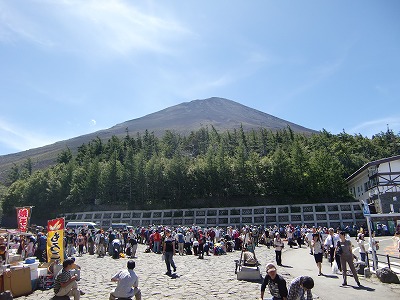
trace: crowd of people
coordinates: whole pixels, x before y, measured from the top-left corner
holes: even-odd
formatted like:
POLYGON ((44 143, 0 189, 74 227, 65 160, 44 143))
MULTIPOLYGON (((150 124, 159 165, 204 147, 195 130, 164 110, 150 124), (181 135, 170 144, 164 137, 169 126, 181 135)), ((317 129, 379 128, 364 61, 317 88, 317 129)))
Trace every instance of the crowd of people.
MULTIPOLYGON (((66 229, 64 240, 64 256, 68 258, 75 256, 92 255, 96 254, 100 257, 109 256, 115 259, 122 257, 129 257, 127 270, 123 270, 113 276, 112 281, 118 282, 118 286, 109 299, 114 299, 125 293, 127 297, 141 297, 137 276, 134 272, 135 264, 133 260, 137 255, 138 244, 146 245, 145 253, 162 254, 166 267, 166 275, 171 276, 177 269, 174 259, 174 255, 192 255, 202 260, 205 255, 221 255, 237 250, 243 250, 245 263, 257 265, 257 260, 254 252, 255 246, 264 245, 275 250, 276 265, 282 266, 282 251, 285 246, 285 241, 288 247, 308 247, 310 254, 314 256, 319 276, 323 275, 321 269, 323 257, 330 262, 332 269, 342 273, 343 279, 342 285, 347 285, 347 266, 349 267, 356 283, 360 286, 354 264, 355 260, 365 262, 367 251, 375 253, 379 246, 372 233, 371 245, 374 251, 365 248, 365 233, 363 228, 357 228, 356 241, 359 248, 359 258, 352 253, 353 246, 347 230, 320 227, 294 226, 290 225, 278 227, 246 226, 240 228, 229 226, 225 228, 217 227, 183 226, 170 227, 153 225, 153 226, 114 230, 110 228, 106 230, 90 230, 86 227, 71 229, 66 229)), ((293 281, 288 290, 283 285, 281 277, 277 275, 275 265, 269 264, 266 270, 267 275, 261 288, 261 298, 268 286, 271 294, 277 299, 294 299, 291 294, 302 292, 308 300, 313 285, 312 278, 298 278, 293 281)), ((13 244, 24 257, 36 256, 42 261, 46 261, 46 236, 42 231, 36 235, 14 237, 13 244)), ((56 295, 71 295, 76 300, 84 293, 77 288, 76 279, 67 272, 74 263, 69 259, 65 259, 63 265, 63 269, 57 274, 54 289, 56 295)), ((394 237, 400 237, 400 230, 394 237)), ((4 243, 0 239, 0 246, 4 243)), ((398 246, 400 251, 400 240, 398 246)))

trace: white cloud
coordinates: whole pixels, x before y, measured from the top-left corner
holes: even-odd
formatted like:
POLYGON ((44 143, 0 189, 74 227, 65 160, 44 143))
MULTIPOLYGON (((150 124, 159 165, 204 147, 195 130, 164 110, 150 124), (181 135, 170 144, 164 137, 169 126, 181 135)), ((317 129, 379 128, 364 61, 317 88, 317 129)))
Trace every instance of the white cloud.
POLYGON ((89 0, 85 1, 75 0, 66 0, 62 1, 41 1, 33 3, 27 8, 19 9, 16 3, 13 8, 11 4, 0 3, 3 12, 0 16, 0 23, 6 24, 0 30, 0 39, 4 41, 9 40, 11 34, 16 38, 23 39, 48 48, 94 56, 106 56, 110 54, 126 55, 136 51, 150 51, 160 53, 169 53, 173 51, 168 47, 169 43, 177 40, 181 37, 187 35, 188 31, 185 27, 169 16, 157 16, 147 11, 140 10, 131 3, 119 0, 112 1, 104 0, 89 0))
POLYGON ((388 118, 377 119, 361 123, 345 131, 354 134, 358 134, 362 132, 364 136, 365 135, 371 137, 371 136, 380 132, 386 132, 386 131, 388 127, 396 133, 400 132, 400 117, 386 117, 388 118))
POLYGON ((19 128, 0 119, 0 144, 3 144, 10 148, 12 148, 17 151, 21 151, 34 148, 39 147, 53 143, 59 139, 39 135, 23 128, 19 128))
POLYGON ((96 120, 92 119, 90 122, 90 126, 93 126, 91 127, 96 126, 97 123, 96 120))
POLYGON ((7 43, 14 43, 20 39, 25 40, 43 46, 48 47, 52 47, 53 43, 43 35, 42 29, 40 25, 31 18, 27 16, 21 11, 18 10, 18 5, 16 0, 14 3, 2 1, 0 3, 0 42, 7 43))

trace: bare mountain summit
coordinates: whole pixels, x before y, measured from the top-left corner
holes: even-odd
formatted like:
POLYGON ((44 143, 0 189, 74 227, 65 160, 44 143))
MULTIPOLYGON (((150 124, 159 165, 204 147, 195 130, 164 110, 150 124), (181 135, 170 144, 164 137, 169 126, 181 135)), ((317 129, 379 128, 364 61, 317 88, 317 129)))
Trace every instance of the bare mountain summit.
POLYGON ((145 116, 140 118, 128 121, 115 126, 109 129, 118 135, 122 134, 126 134, 126 128, 131 132, 142 132, 146 129, 153 131, 156 135, 160 136, 168 129, 181 134, 188 134, 192 131, 198 130, 202 126, 213 125, 217 130, 222 131, 238 128, 242 125, 245 130, 258 129, 262 127, 274 131, 283 129, 289 126, 296 132, 309 133, 316 133, 315 131, 281 119, 230 100, 215 97, 203 100, 194 100, 189 102, 185 102, 145 116))
POLYGON ((221 132, 238 128, 242 125, 245 130, 264 128, 274 131, 280 130, 290 126, 293 131, 307 134, 318 133, 315 131, 287 121, 227 99, 214 97, 203 100, 195 100, 179 104, 145 116, 118 124, 108 129, 102 130, 89 134, 58 142, 42 147, 7 155, 0 156, 0 180, 4 179, 6 172, 15 164, 19 165, 30 157, 35 170, 46 167, 54 162, 60 152, 68 147, 74 152, 84 143, 87 143, 97 137, 106 141, 114 135, 120 137, 126 136, 126 129, 132 137, 136 132, 143 133, 146 129, 150 132, 154 132, 155 136, 162 136, 167 129, 180 134, 186 135, 203 127, 213 125, 217 130, 221 132))

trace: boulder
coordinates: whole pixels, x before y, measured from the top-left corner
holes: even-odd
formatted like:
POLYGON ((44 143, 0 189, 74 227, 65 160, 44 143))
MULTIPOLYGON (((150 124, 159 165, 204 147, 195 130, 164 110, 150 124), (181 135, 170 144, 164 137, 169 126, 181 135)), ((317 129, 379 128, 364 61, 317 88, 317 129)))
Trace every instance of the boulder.
POLYGON ((396 283, 396 284, 400 283, 400 281, 396 273, 387 267, 383 268, 376 271, 376 274, 380 281, 384 283, 396 283))

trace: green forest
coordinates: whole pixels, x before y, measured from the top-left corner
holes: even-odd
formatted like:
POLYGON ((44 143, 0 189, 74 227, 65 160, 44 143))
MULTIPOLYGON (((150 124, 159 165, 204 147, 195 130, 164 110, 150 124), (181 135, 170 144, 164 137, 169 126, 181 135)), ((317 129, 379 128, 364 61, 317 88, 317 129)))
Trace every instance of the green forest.
POLYGON ((219 133, 213 126, 202 128, 185 137, 168 130, 161 138, 149 132, 132 136, 127 132, 125 137, 113 137, 105 142, 98 138, 80 146, 76 152, 66 148, 58 157, 57 163, 48 168, 33 172, 30 158, 22 165, 14 165, 0 191, 4 214, 10 216, 15 213, 15 207, 28 205, 35 207, 34 212, 37 217, 50 218, 64 212, 110 209, 148 209, 270 205, 293 203, 334 202, 352 200, 344 180, 367 162, 400 154, 400 136, 389 130, 375 135, 371 138, 344 133, 332 134, 324 130, 316 134, 306 135, 293 132, 290 127, 278 132, 262 129, 246 132, 242 129, 219 133))

